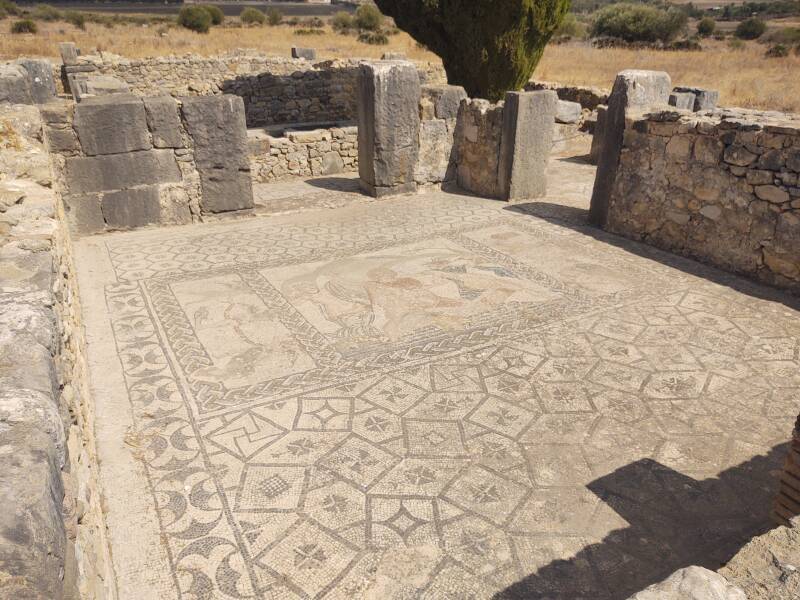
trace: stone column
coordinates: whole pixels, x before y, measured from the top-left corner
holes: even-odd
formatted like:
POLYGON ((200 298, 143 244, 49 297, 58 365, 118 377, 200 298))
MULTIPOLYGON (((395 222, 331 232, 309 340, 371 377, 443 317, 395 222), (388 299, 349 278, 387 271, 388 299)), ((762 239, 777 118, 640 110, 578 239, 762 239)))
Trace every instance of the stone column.
POLYGON ((549 89, 530 92, 508 92, 505 98, 499 162, 498 167, 498 183, 502 199, 511 200, 541 197, 546 193, 546 181, 545 172, 552 147, 558 100, 557 93, 549 89))
POLYGON ((630 110, 642 110, 650 107, 667 105, 672 88, 670 76, 665 72, 638 70, 626 70, 618 74, 609 98, 597 171, 590 208, 590 222, 603 228, 607 220, 608 206, 617 172, 625 127, 626 115, 630 110))
POLYGON ((416 67, 412 63, 397 61, 382 61, 361 65, 358 83, 358 132, 359 172, 362 190, 375 197, 416 191, 414 172, 419 152, 419 130, 420 126, 419 107, 421 92, 419 77, 416 67))
POLYGON ((800 416, 797 418, 789 450, 780 479, 780 486, 779 493, 775 500, 772 513, 773 520, 780 525, 791 526, 790 521, 800 514, 800 416))

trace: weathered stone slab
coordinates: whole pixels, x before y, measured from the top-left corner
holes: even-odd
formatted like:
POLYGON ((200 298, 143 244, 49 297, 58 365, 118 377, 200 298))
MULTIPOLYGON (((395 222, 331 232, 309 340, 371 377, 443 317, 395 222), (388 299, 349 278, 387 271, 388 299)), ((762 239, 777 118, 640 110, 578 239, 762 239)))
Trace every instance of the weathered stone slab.
POLYGON ((483 99, 471 99, 461 104, 458 117, 456 130, 457 182, 462 189, 483 196, 494 198, 503 197, 498 182, 498 166, 503 128, 503 116, 504 112, 502 104, 492 104, 483 99))
POLYGON ((311 48, 293 47, 291 50, 291 54, 292 58, 297 59, 303 59, 307 60, 312 61, 316 60, 316 50, 311 48))
POLYGON ((554 121, 559 100, 556 93, 550 89, 530 92, 510 92, 506 94, 503 116, 503 127, 498 168, 498 178, 499 188, 504 199, 516 199, 540 197, 546 193, 546 182, 545 171, 553 142, 554 121))
POLYGON ((54 127, 45 125, 43 129, 48 148, 51 152, 64 153, 70 153, 80 151, 80 144, 73 128, 69 127, 54 127))
POLYGON ((424 85, 421 89, 422 97, 430 100, 433 105, 435 118, 449 120, 457 118, 460 104, 462 100, 467 99, 467 94, 463 87, 448 85, 424 85))
POLYGON ((177 102, 171 96, 161 96, 157 97, 149 97, 144 99, 147 123, 152 135, 153 145, 157 148, 180 148, 184 147, 182 131, 177 102))
POLYGON ((49 61, 41 59, 19 59, 18 62, 28 74, 28 84, 32 101, 34 104, 44 104, 53 100, 56 95, 56 88, 54 79, 52 66, 49 61))
POLYGON ((691 93, 694 97, 694 102, 691 110, 696 112, 698 111, 711 110, 716 108, 719 98, 719 92, 715 90, 710 90, 694 87, 676 87, 673 91, 677 93, 691 93))
POLYGON ((608 107, 604 105, 600 105, 596 107, 597 115, 592 138, 589 161, 592 164, 597 164, 602 150, 603 140, 605 129, 605 125, 608 107))
POLYGON ((89 235, 105 231, 105 224, 100 205, 102 193, 93 193, 91 194, 67 194, 63 196, 66 217, 70 230, 74 233, 80 235, 89 235))
POLYGON ((78 57, 79 53, 76 44, 72 42, 63 42, 59 44, 59 51, 63 64, 66 66, 76 65, 78 62, 78 57))
POLYGON ((415 174, 416 180, 418 184, 435 183, 440 183, 448 179, 448 170, 451 164, 451 155, 453 151, 453 134, 448 130, 447 121, 440 119, 424 120, 420 122, 420 135, 419 158, 415 174))
POLYGON ((201 208, 205 211, 215 213, 246 209, 254 207, 248 151, 244 104, 240 97, 228 95, 182 98, 182 112, 186 129, 193 142, 196 165, 200 174, 202 191, 201 208))
POLYGON ((124 81, 115 77, 106 75, 94 75, 86 78, 85 85, 85 95, 101 97, 116 94, 124 94, 130 92, 130 86, 124 81))
POLYGON ((0 102, 7 102, 13 104, 31 104, 32 100, 27 73, 21 65, 15 64, 8 64, 4 65, 0 64, 0 102))
POLYGON ((160 210, 159 191, 157 186, 148 186, 143 188, 115 191, 104 194, 100 203, 103 219, 109 228, 118 229, 128 229, 140 227, 160 222, 160 210))
POLYGON ((180 181, 181 175, 173 154, 170 150, 150 150, 116 155, 108 155, 92 157, 71 157, 66 159, 66 179, 68 188, 71 194, 78 194, 125 189, 137 186, 180 181))
POLYGON ((415 66, 411 63, 386 61, 362 65, 359 73, 358 94, 358 133, 359 171, 362 188, 368 193, 377 197, 416 190, 414 173, 419 151, 419 105, 421 94, 419 75, 415 66))
POLYGON ((561 100, 558 100, 555 118, 557 123, 566 124, 574 124, 579 122, 582 116, 582 108, 580 103, 561 100))
POLYGON ((80 140, 84 153, 89 156, 128 153, 152 148, 147 126, 144 106, 141 98, 128 95, 87 99, 75 107, 74 127, 80 140))
POLYGON ((745 593, 739 588, 731 584, 722 576, 715 572, 696 566, 691 566, 677 571, 664 581, 653 585, 629 598, 629 600, 747 600, 745 593))
POLYGON ((679 109, 693 111, 696 99, 695 94, 690 92, 672 92, 669 97, 668 104, 679 109))
POLYGON ((607 221, 608 206, 619 163, 625 125, 625 118, 628 111, 634 109, 639 110, 654 106, 667 105, 672 88, 670 76, 665 72, 637 70, 625 70, 617 75, 609 100, 603 135, 603 143, 598 162, 598 168, 591 201, 589 218, 591 222, 602 227, 607 221))

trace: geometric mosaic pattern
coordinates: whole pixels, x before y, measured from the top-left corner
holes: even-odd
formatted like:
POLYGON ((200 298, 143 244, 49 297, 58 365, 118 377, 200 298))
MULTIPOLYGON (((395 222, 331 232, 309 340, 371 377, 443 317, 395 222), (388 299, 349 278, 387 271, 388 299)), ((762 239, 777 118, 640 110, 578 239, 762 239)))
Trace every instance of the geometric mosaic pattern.
POLYGON ((600 233, 578 223, 536 217, 536 206, 520 207, 443 194, 366 203, 330 211, 115 236, 106 243, 116 280, 105 285, 107 304, 157 510, 178 598, 622 598, 688 563, 716 567, 763 527, 774 486, 769 470, 777 467, 800 400, 800 319, 786 298, 699 265, 600 233))

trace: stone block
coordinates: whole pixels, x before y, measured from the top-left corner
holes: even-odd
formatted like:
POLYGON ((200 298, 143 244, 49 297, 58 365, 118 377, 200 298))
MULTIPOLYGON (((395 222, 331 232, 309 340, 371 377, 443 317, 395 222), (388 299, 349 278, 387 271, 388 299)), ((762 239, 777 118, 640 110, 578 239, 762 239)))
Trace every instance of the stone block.
POLYGON ((109 228, 118 229, 128 229, 146 226, 160 221, 160 200, 158 186, 148 186, 142 188, 123 190, 105 193, 101 200, 101 211, 105 222, 109 228))
POLYGON ((105 223, 101 209, 101 193, 93 193, 91 194, 67 194, 63 196, 64 207, 67 221, 71 232, 80 236, 93 234, 105 231, 105 223))
POLYGON ((153 144, 156 148, 184 148, 181 124, 176 100, 169 96, 145 97, 144 102, 147 124, 152 136, 153 144))
POLYGON ((617 174, 625 129, 626 115, 631 111, 640 111, 648 108, 667 105, 672 88, 670 76, 665 72, 637 70, 626 70, 617 75, 609 100, 604 129, 602 150, 598 160, 598 167, 591 201, 589 218, 591 222, 602 227, 606 224, 608 216, 608 208, 617 174))
POLYGON ((106 75, 94 75, 86 78, 85 85, 85 94, 91 96, 105 96, 117 94, 125 94, 130 92, 130 86, 124 81, 115 77, 106 75))
POLYGON ((747 600, 745 593, 738 587, 730 583, 720 574, 698 566, 691 566, 677 571, 662 582, 655 584, 632 596, 627 600, 747 600))
POLYGON ((574 124, 580 122, 582 115, 582 108, 580 104, 576 102, 571 102, 558 99, 555 119, 557 123, 566 124, 574 124))
POLYGON ((322 166, 321 175, 328 175, 337 174, 343 172, 345 168, 344 162, 338 152, 332 151, 324 154, 322 158, 322 166))
POLYGON ((546 184, 545 171, 553 143, 554 125, 558 102, 557 93, 551 90, 528 92, 510 92, 506 94, 503 115, 503 128, 498 169, 498 184, 503 198, 510 200, 541 197, 546 193, 546 184))
POLYGON ((71 194, 79 194, 126 189, 138 186, 181 181, 181 174, 172 150, 150 150, 131 153, 90 157, 68 157, 65 162, 66 180, 68 189, 71 194))
POLYGON ((77 152, 81 149, 77 137, 72 127, 53 127, 45 125, 43 128, 45 138, 49 151, 59 153, 72 153, 77 152))
POLYGON ((201 200, 201 209, 206 212, 216 213, 253 208, 254 204, 250 171, 244 103, 241 97, 227 95, 185 98, 181 100, 181 109, 186 130, 193 143, 196 165, 200 175, 202 195, 201 200))
POLYGON ((419 152, 419 104, 421 96, 421 88, 417 68, 411 63, 385 61, 361 65, 358 83, 358 133, 359 171, 362 188, 368 193, 374 196, 415 191, 414 172, 419 152))
POLYGON ((73 106, 71 102, 55 102, 42 106, 40 109, 40 114, 43 122, 52 125, 64 125, 69 123, 72 117, 72 108, 73 106))
POLYGON ((437 119, 421 121, 420 128, 419 158, 415 172, 415 177, 418 184, 440 183, 448 179, 448 170, 451 164, 451 156, 453 152, 453 135, 448 129, 446 120, 437 119))
POLYGON ((13 64, 0 65, 0 103, 5 102, 13 104, 33 104, 27 72, 21 65, 13 64))
POLYGON ((129 95, 118 95, 118 96, 84 99, 75 109, 74 126, 85 154, 89 156, 128 153, 152 148, 143 102, 140 98, 129 95))
POLYGON ((72 42, 63 42, 59 44, 59 50, 63 65, 68 66, 77 65, 79 53, 76 44, 72 42))
POLYGON ((256 129, 248 129, 247 132, 248 154, 251 156, 260 156, 270 154, 271 138, 265 131, 256 129))
POLYGON ((677 92, 673 91, 670 95, 668 101, 669 105, 682 110, 693 111, 696 99, 695 94, 688 92, 677 92))
POLYGON ((421 92, 423 99, 430 100, 433 107, 433 116, 438 119, 453 120, 457 118, 459 108, 461 101, 468 98, 467 94, 463 87, 448 85, 426 85, 421 87, 421 92))
POLYGON ((694 97, 694 102, 691 110, 696 112, 699 111, 711 110, 716 108, 719 98, 719 92, 715 90, 707 90, 702 88, 690 87, 677 87, 672 90, 676 93, 691 93, 694 97))
POLYGON ((498 182, 498 163, 500 155, 504 108, 502 104, 492 104, 482 99, 472 99, 461 103, 455 133, 455 141, 457 161, 457 184, 463 189, 482 196, 497 198, 503 197, 498 182))
POLYGON ((316 50, 311 48, 292 47, 291 54, 292 58, 297 59, 304 59, 310 61, 316 60, 316 50))
POLYGON ((45 104, 55 99, 56 95, 56 88, 53 76, 53 68, 49 61, 41 59, 19 59, 18 62, 28 74, 28 86, 30 91, 31 99, 34 104, 45 104))
POLYGON ((589 163, 597 165, 602 149, 603 138, 607 111, 607 106, 603 105, 599 105, 596 109, 597 113, 593 134, 589 158, 589 163))

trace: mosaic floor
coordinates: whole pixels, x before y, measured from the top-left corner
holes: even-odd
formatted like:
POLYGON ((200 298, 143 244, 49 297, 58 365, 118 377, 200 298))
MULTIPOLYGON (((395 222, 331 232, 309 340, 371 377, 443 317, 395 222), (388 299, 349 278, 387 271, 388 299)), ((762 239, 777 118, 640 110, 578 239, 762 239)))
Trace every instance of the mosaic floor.
POLYGON ((77 248, 102 470, 107 495, 109 533, 122 599, 340 598, 344 599, 623 598, 688 563, 718 567, 750 536, 765 529, 776 470, 800 403, 799 315, 784 297, 710 269, 599 232, 581 224, 582 210, 537 203, 516 206, 437 192, 377 202, 343 202, 340 208, 86 239, 77 248))

